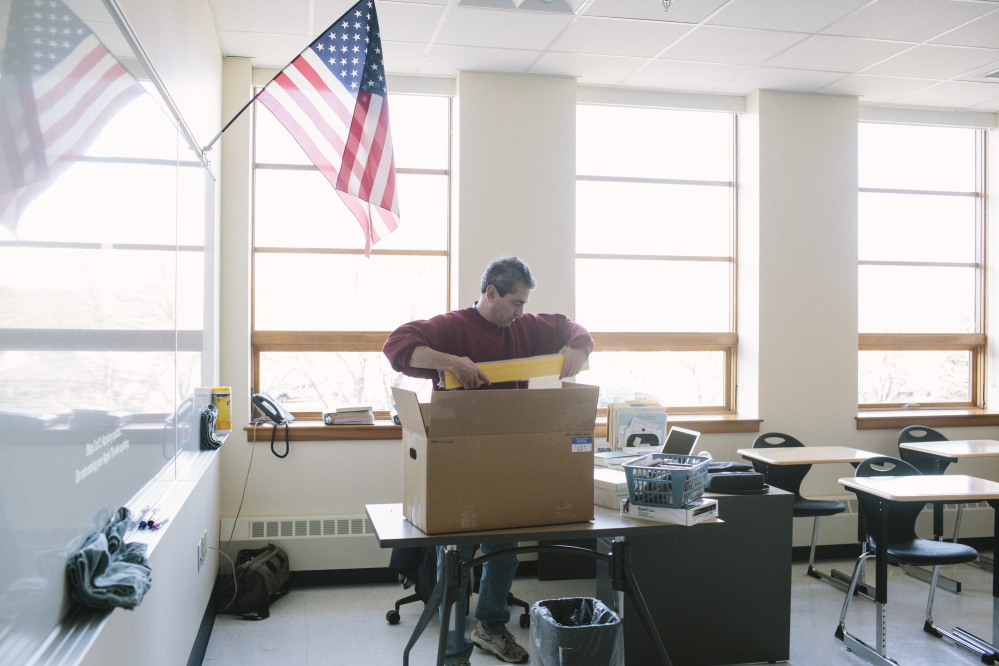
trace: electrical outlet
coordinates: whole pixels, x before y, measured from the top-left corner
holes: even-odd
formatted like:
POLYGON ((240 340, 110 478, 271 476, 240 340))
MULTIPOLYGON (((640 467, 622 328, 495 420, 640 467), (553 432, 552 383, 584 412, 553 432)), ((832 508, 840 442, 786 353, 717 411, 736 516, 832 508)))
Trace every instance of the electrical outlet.
POLYGON ((198 557, 198 572, 204 563, 207 556, 207 530, 205 530, 197 545, 198 557))

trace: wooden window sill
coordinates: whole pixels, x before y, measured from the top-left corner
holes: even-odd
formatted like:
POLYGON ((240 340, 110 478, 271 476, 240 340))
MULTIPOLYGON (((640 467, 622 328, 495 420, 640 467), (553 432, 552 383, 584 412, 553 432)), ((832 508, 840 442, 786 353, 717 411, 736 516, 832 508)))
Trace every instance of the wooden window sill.
POLYGON ((935 409, 926 409, 918 410, 910 409, 908 410, 866 410, 859 413, 857 419, 857 430, 874 430, 881 429, 898 430, 911 425, 921 425, 934 428, 949 427, 974 427, 999 425, 999 412, 983 409, 955 409, 951 410, 935 409))
MULTIPOLYGON (((328 426, 319 420, 298 419, 288 424, 288 441, 382 440, 401 439, 402 428, 388 420, 376 420, 375 425, 339 426, 328 426)), ((759 432, 761 419, 753 419, 731 415, 690 414, 670 417, 668 423, 695 430, 704 433, 732 433, 759 432)), ((249 441, 270 441, 273 429, 273 424, 267 422, 255 425, 247 425, 242 429, 248 433, 249 441)), ((594 436, 606 437, 606 418, 598 417, 594 436)), ((277 429, 275 441, 284 439, 285 426, 281 425, 277 429)))

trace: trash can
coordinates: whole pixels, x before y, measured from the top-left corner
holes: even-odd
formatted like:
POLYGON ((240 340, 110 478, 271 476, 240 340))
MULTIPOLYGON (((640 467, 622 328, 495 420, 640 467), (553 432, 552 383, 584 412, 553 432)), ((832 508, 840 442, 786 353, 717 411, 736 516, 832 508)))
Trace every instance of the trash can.
POLYGON ((532 666, 624 666, 624 652, 622 626, 619 616, 598 599, 585 597, 538 600, 531 608, 530 653, 532 666))

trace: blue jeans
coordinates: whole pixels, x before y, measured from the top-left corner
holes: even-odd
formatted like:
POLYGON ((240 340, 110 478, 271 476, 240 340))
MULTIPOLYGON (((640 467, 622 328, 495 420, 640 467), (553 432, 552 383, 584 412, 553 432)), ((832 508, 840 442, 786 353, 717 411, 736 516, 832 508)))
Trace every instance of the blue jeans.
MULTIPOLYGON (((474 616, 488 634, 502 634, 511 618, 507 600, 519 562, 516 554, 485 562, 482 566, 482 577, 474 616)), ((465 636, 465 623, 468 606, 468 598, 465 592, 470 582, 467 571, 462 576, 460 589, 451 614, 447 640, 445 663, 449 664, 459 659, 469 659, 474 645, 465 636)), ((481 552, 485 555, 501 550, 518 547, 518 542, 480 544, 481 552)), ((470 561, 474 554, 474 545, 460 545, 458 549, 463 563, 470 561)), ((438 547, 438 579, 443 575, 444 547, 438 547)), ((443 603, 439 615, 443 618, 443 603)))

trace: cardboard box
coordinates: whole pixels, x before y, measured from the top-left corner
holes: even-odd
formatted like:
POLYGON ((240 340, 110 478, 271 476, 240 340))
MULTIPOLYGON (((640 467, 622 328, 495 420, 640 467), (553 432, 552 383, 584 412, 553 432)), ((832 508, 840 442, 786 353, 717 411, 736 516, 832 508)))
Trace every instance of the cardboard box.
POLYGON ((592 521, 594 515, 592 473, 598 387, 566 382, 561 388, 433 392, 430 404, 420 403, 414 392, 393 387, 393 394, 403 429, 403 505, 405 518, 428 534, 592 521))
POLYGON ((718 503, 715 499, 700 497, 681 507, 677 508, 638 505, 625 501, 620 502, 620 516, 690 526, 702 522, 718 518, 718 503))
POLYGON ((627 477, 625 471, 594 466, 594 504, 611 509, 620 509, 622 499, 628 499, 627 477))

